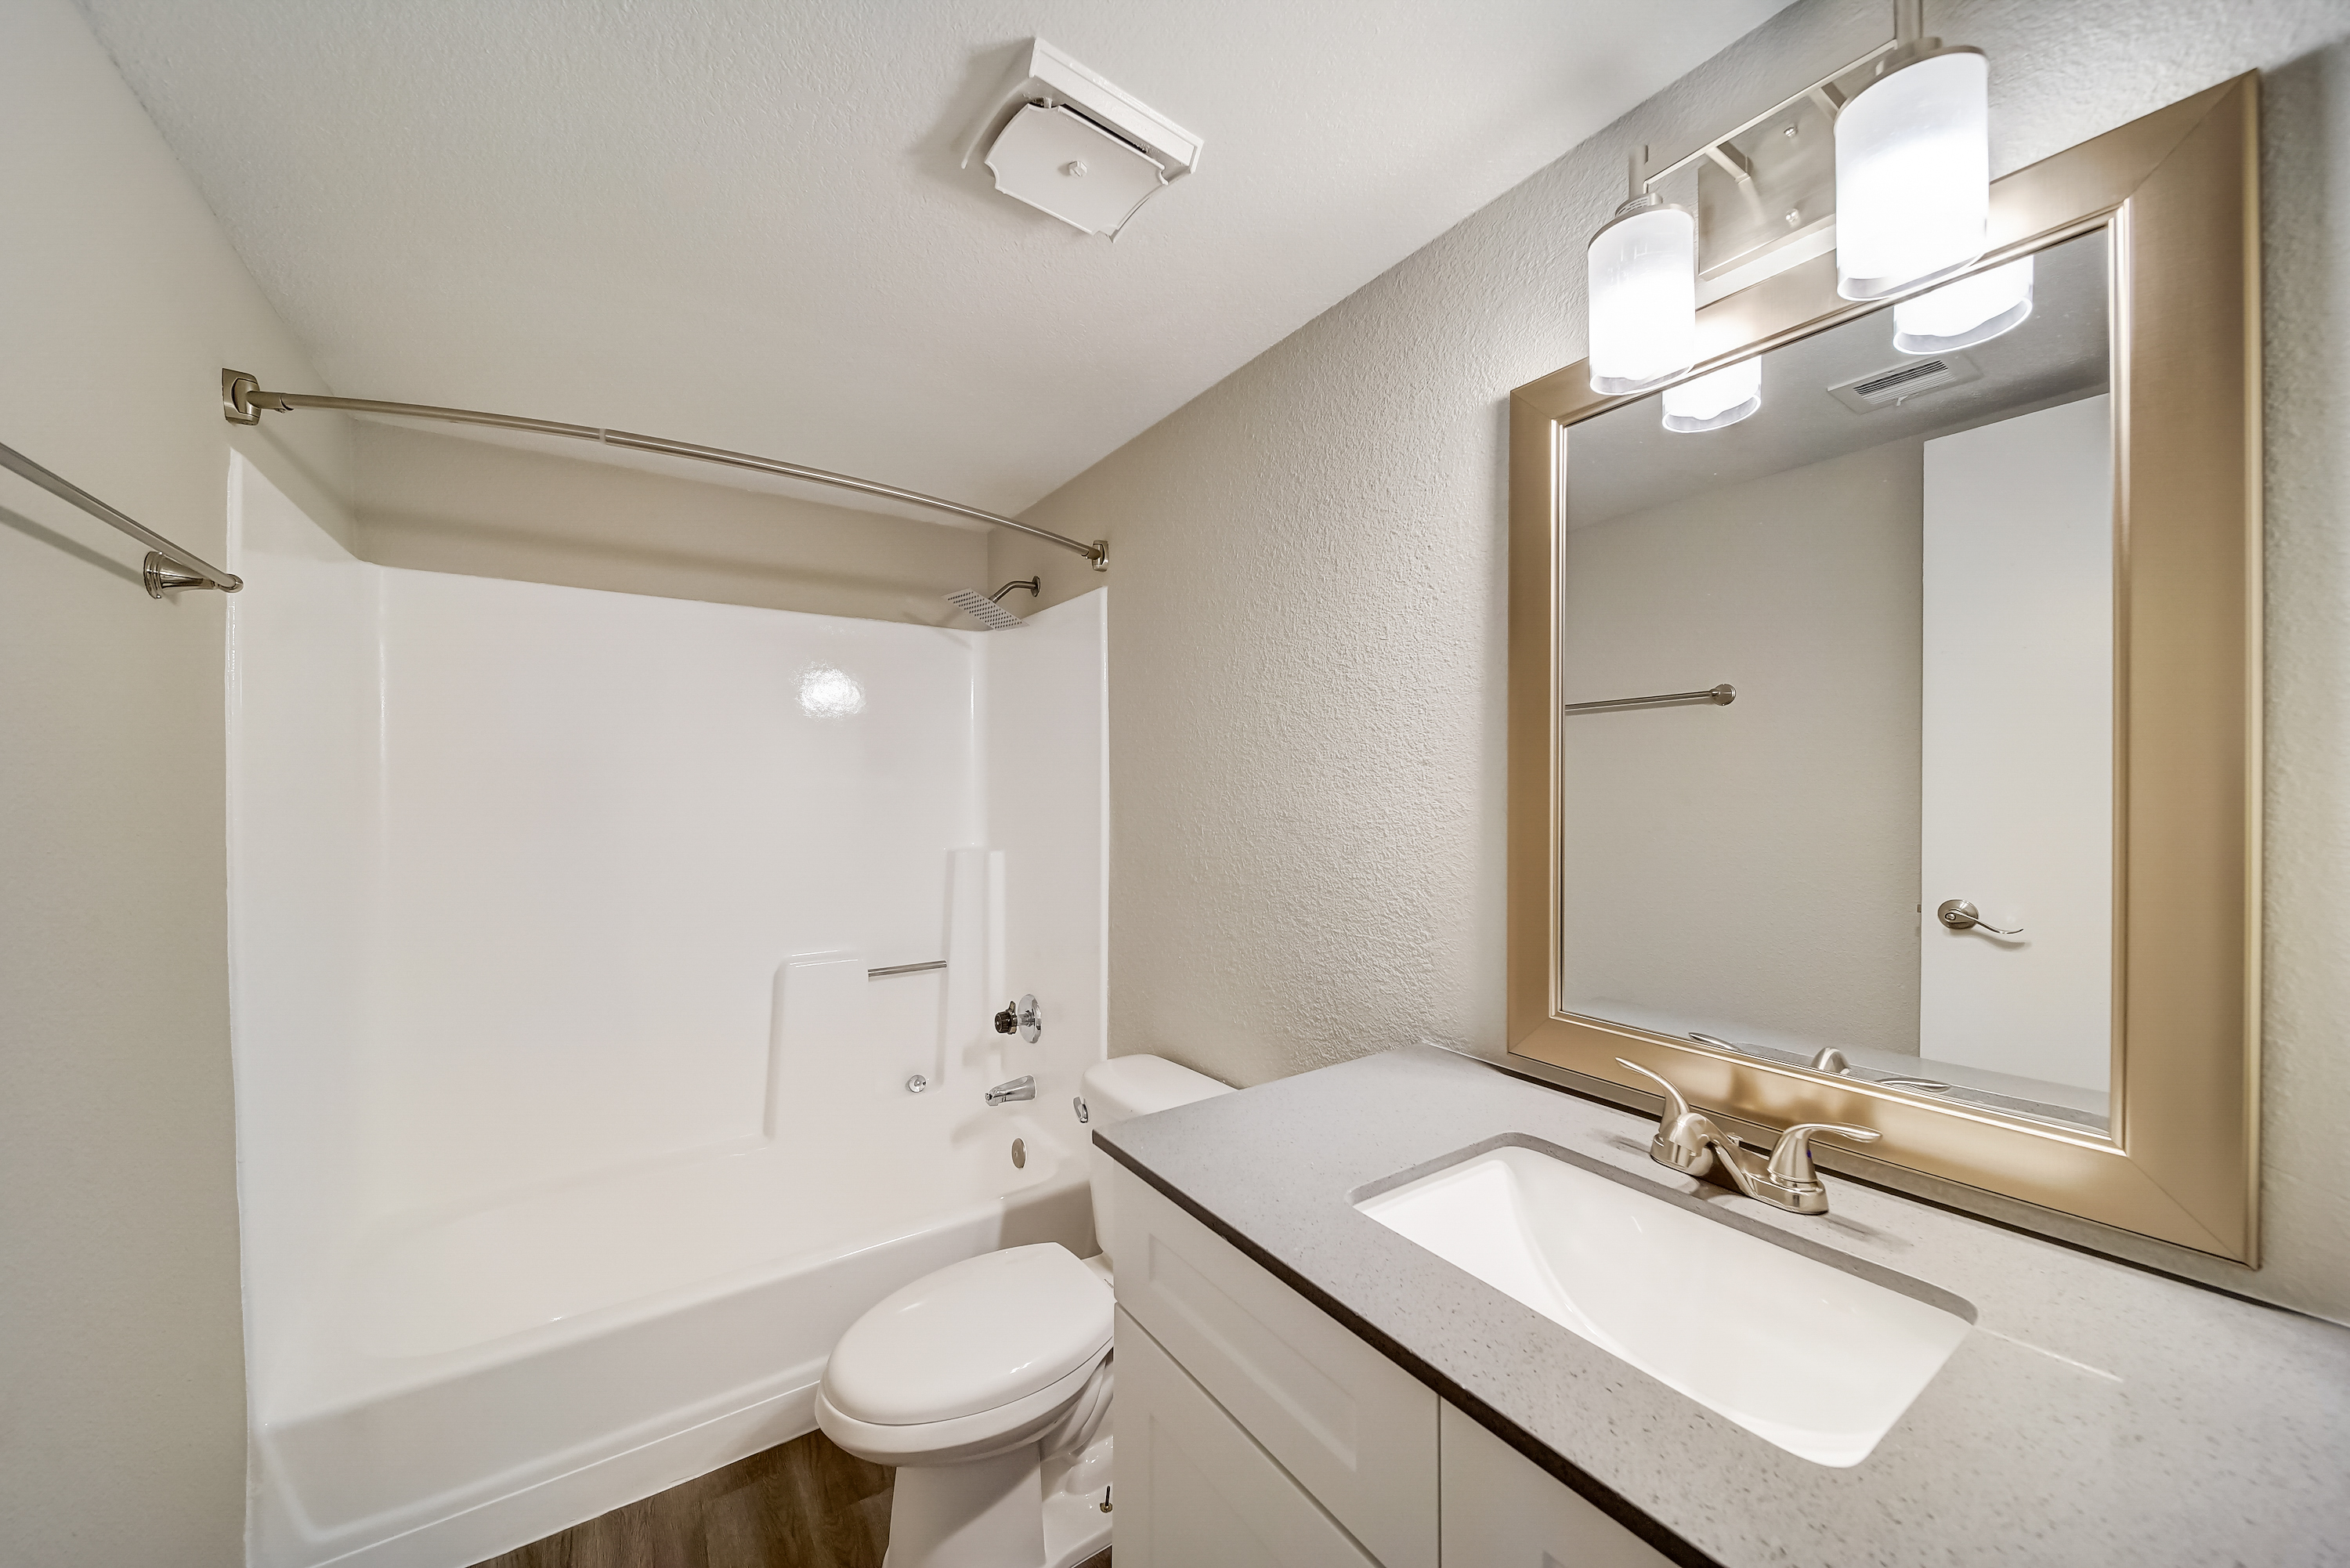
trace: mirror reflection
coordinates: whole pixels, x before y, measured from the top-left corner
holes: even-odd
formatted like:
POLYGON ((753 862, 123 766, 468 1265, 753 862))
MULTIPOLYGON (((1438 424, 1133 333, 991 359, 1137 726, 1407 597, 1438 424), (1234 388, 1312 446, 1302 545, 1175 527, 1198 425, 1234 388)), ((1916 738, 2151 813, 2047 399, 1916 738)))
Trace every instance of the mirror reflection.
POLYGON ((1567 428, 1562 594, 1561 977, 1564 1010, 1788 1064, 1814 1065, 2009 1115, 2106 1131, 2114 1055, 2116 640, 2107 239, 2101 229, 1567 428))

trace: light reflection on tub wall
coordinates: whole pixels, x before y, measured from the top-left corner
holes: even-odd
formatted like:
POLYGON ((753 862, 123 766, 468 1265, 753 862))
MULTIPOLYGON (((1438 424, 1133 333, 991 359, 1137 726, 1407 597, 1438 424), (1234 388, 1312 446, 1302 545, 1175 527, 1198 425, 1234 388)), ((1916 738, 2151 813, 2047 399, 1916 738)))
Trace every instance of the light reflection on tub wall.
POLYGON ((745 1452, 807 1428, 803 1396, 834 1336, 879 1293, 1028 1224, 1084 1229, 1082 1133, 1068 1107, 1084 1067, 1103 1054, 1103 595, 1053 608, 1014 633, 988 634, 380 567, 353 559, 243 463, 234 475, 235 556, 255 587, 234 605, 232 926, 249 1355, 261 1493, 257 1562, 292 1568, 423 1530, 463 1563, 642 1493, 626 1456, 743 1410, 728 1440, 745 1452), (693 1344, 597 1362, 593 1337, 643 1339, 649 1302, 742 1325, 691 1330, 693 1344), (993 1033, 988 1014, 1027 991, 1045 1000, 1048 1028, 1034 1045, 993 1033), (859 1256, 837 1289, 784 1278, 828 1250, 859 1256), (979 1090, 1025 1072, 1039 1078, 1034 1105, 990 1111, 979 1090), (457 1438, 439 1426, 532 1432, 521 1448, 457 1438), (865 980, 865 968, 943 959, 949 971, 865 980), (500 1399, 532 1404, 529 1423, 488 1420, 500 1399), (573 1474, 604 1460, 610 1501, 573 1474), (1023 1170, 1007 1157, 1015 1133, 1035 1151, 1023 1170))

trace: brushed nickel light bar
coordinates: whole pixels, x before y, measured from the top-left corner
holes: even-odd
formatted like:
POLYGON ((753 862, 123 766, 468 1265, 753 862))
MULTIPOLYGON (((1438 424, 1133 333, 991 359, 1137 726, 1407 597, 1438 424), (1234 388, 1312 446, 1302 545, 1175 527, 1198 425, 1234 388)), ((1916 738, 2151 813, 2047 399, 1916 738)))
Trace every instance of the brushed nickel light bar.
POLYGON ((234 594, 244 586, 241 577, 212 566, 124 514, 11 448, 0 444, 0 465, 150 546, 143 564, 142 580, 150 597, 159 598, 169 589, 208 588, 234 594))
POLYGON ((1107 570, 1107 541, 1099 539, 1089 544, 997 514, 895 486, 762 456, 620 431, 504 414, 435 406, 264 389, 252 374, 224 369, 222 376, 224 416, 234 424, 256 425, 263 412, 319 409, 485 426, 593 441, 613 447, 691 459, 833 487, 947 513, 1037 538, 1085 556, 1097 571, 1107 570))

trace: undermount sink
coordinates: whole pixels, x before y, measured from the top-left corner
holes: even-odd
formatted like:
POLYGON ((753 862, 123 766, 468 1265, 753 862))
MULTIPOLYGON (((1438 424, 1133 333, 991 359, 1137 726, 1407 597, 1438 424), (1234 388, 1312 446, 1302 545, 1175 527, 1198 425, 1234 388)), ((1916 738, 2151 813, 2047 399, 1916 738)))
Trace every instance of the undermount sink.
POLYGON ((1680 1199, 1513 1141, 1479 1149, 1430 1174, 1355 1201, 1365 1215, 1783 1449, 1828 1467, 1858 1465, 1931 1379, 1969 1331, 1973 1308, 1950 1293, 1855 1261, 1846 1268, 1758 1235, 1680 1199))

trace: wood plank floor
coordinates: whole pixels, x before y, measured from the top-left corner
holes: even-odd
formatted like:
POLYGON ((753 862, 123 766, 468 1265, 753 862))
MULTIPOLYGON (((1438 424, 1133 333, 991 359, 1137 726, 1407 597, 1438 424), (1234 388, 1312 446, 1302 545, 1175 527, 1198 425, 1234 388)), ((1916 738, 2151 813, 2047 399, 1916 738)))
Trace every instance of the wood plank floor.
MULTIPOLYGON (((847 1455, 819 1433, 812 1433, 479 1564, 475 1568, 880 1568, 886 1548, 893 1471, 847 1455)), ((1080 1568, 1110 1568, 1110 1552, 1105 1551, 1080 1568)))

